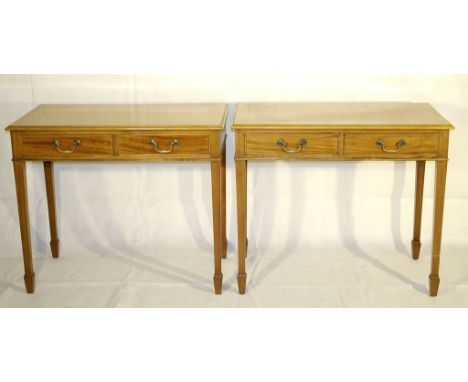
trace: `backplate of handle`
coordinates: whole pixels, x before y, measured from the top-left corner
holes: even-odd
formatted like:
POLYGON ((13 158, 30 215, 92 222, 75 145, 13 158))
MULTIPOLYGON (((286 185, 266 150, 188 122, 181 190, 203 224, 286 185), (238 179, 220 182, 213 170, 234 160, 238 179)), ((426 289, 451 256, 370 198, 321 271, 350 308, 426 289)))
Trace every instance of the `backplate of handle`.
POLYGON ((277 142, 277 144, 281 146, 281 148, 284 152, 291 153, 296 153, 301 151, 303 147, 303 146, 307 144, 307 140, 305 138, 301 138, 296 144, 296 148, 292 149, 289 149, 288 147, 288 143, 283 139, 279 139, 277 142))
POLYGON ((152 146, 157 153, 164 154, 168 154, 173 152, 175 147, 175 146, 179 144, 179 142, 177 139, 173 139, 170 144, 170 149, 168 150, 160 150, 158 147, 158 142, 154 139, 150 139, 148 143, 152 146))
POLYGON ((54 140, 52 143, 57 152, 64 154, 70 154, 74 152, 81 144, 81 140, 77 139, 73 142, 72 148, 71 150, 67 150, 61 149, 61 145, 59 141, 58 140, 54 140))
POLYGON ((385 147, 385 143, 383 139, 378 139, 376 142, 377 145, 381 147, 382 151, 383 151, 387 153, 394 153, 399 151, 402 147, 406 145, 406 140, 403 138, 396 143, 395 148, 387 148, 385 147))

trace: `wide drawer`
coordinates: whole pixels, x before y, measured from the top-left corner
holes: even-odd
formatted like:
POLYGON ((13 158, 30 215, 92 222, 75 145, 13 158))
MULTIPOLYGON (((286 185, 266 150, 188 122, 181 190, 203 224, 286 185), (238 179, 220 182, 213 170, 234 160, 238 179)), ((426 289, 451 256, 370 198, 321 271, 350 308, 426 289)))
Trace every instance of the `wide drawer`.
POLYGON ((112 157, 113 152, 112 143, 112 135, 76 135, 60 134, 56 135, 48 134, 24 134, 21 139, 21 154, 24 159, 40 159, 44 158, 57 159, 93 158, 112 157))
POLYGON ((245 150, 246 156, 253 157, 278 158, 294 158, 315 157, 338 156, 338 134, 296 133, 251 133, 245 135, 245 150))
POLYGON ((165 134, 131 134, 119 136, 119 156, 138 156, 161 157, 165 156, 170 157, 181 157, 185 158, 203 156, 209 156, 210 147, 208 135, 181 135, 177 134, 173 135, 165 134))
POLYGON ((362 158, 411 158, 416 157, 426 158, 437 157, 438 153, 439 134, 417 134, 409 133, 407 134, 403 133, 361 133, 345 134, 344 143, 344 155, 349 157, 362 158))

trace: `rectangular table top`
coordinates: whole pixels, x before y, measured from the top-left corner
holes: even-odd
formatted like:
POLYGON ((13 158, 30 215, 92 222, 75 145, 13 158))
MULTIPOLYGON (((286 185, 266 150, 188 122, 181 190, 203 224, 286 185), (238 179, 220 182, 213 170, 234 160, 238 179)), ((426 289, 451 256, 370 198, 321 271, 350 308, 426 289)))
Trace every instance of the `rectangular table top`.
POLYGON ((212 104, 208 103, 202 104, 193 103, 191 104, 46 104, 40 105, 6 128, 6 130, 32 130, 53 129, 71 129, 90 128, 102 130, 113 129, 175 129, 190 129, 223 130, 228 108, 226 104, 212 104))
POLYGON ((454 127, 445 119, 428 103, 386 102, 318 102, 314 103, 244 103, 238 104, 233 124, 233 129, 292 128, 320 128, 341 127, 362 129, 371 128, 395 129, 413 127, 420 129, 450 129, 454 127))

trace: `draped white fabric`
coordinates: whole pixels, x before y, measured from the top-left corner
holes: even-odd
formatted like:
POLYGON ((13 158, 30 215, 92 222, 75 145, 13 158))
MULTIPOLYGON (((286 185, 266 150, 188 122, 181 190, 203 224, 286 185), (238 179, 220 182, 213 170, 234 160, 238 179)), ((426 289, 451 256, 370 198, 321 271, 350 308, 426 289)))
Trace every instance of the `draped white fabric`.
POLYGON ((36 292, 32 296, 25 293, 9 134, 0 132, 0 306, 298 306, 468 306, 468 173, 466 169, 468 140, 468 76, 332 76, 310 77, 262 76, 52 75, 14 76, 0 76, 0 125, 2 129, 38 104, 45 103, 149 103, 172 102, 227 102, 231 104, 231 119, 235 101, 402 101, 429 102, 457 128, 451 133, 441 263, 441 286, 438 298, 428 298, 427 287, 431 251, 433 163, 427 162, 423 215, 421 259, 413 262, 410 255, 415 162, 318 163, 249 163, 248 188, 248 290, 245 296, 238 296, 236 282, 236 250, 235 181, 233 153, 234 136, 229 132, 227 151, 227 211, 229 248, 228 259, 223 260, 224 286, 223 296, 215 296, 212 287, 213 263, 210 173, 208 163, 86 163, 56 164, 55 171, 61 258, 52 260, 48 245, 49 239, 43 170, 40 163, 27 164, 32 244, 36 271, 36 292))

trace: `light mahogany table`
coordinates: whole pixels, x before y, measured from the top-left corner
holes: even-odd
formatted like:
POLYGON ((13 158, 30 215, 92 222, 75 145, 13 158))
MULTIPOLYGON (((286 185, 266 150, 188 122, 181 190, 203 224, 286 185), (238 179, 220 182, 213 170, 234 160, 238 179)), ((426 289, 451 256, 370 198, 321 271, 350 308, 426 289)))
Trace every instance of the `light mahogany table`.
POLYGON ((213 280, 216 295, 222 292, 221 258, 226 256, 225 173, 225 124, 228 106, 224 104, 140 104, 104 105, 40 105, 7 128, 11 135, 11 140, 25 273, 24 277, 27 293, 33 293, 35 288, 35 275, 33 267, 28 210, 26 171, 26 161, 43 161, 44 167, 51 239, 51 250, 54 258, 59 258, 59 240, 57 230, 53 169, 53 161, 105 161, 109 162, 118 161, 203 161, 211 163, 211 172, 215 271, 213 280))
POLYGON ((362 160, 405 161, 416 161, 416 171, 414 223, 412 246, 412 257, 418 259, 421 245, 420 236, 425 164, 427 160, 435 161, 435 174, 434 216, 431 272, 429 276, 429 291, 431 296, 437 296, 440 281, 439 268, 444 200, 448 156, 449 130, 453 128, 451 124, 435 111, 431 105, 426 103, 252 103, 238 105, 233 125, 236 139, 235 148, 237 194, 238 236, 238 283, 239 293, 244 294, 246 289, 247 223, 247 163, 251 160, 353 161, 362 160))

